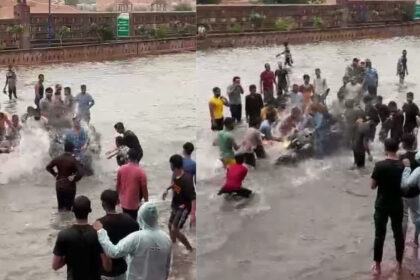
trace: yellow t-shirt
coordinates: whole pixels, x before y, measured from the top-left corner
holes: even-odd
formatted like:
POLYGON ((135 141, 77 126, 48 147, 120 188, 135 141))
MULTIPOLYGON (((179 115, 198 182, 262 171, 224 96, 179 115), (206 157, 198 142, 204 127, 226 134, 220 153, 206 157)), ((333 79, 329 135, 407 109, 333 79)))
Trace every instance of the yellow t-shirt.
POLYGON ((223 108, 224 104, 221 98, 218 98, 214 97, 210 99, 210 104, 214 105, 213 106, 213 114, 215 119, 222 119, 223 117, 223 108))

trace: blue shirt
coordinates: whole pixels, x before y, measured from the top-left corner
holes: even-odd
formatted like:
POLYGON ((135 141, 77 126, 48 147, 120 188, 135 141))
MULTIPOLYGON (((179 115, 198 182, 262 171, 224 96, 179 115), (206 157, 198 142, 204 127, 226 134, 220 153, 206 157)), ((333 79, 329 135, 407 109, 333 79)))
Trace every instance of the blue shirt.
POLYGON ((94 101, 91 95, 87 93, 84 94, 80 93, 75 97, 74 101, 78 104, 78 114, 81 115, 89 115, 90 113, 90 106, 91 108, 94 104, 94 101))
POLYGON ((313 117, 313 121, 314 129, 319 132, 323 132, 327 130, 327 126, 325 122, 325 120, 323 114, 319 113, 315 113, 313 117))
POLYGON ((184 158, 183 161, 183 167, 184 171, 188 173, 193 177, 197 176, 196 175, 196 165, 195 161, 190 158, 184 158))
POLYGON ((365 85, 368 86, 372 86, 376 87, 378 82, 378 74, 376 69, 372 68, 366 68, 365 71, 365 85))
POLYGON ((88 137, 86 131, 82 128, 81 127, 79 135, 76 135, 74 128, 67 133, 66 133, 65 137, 65 141, 73 142, 75 153, 79 153, 80 152, 82 147, 87 143, 88 139, 88 137))
POLYGON ((271 129, 272 131, 272 127, 268 120, 264 120, 261 125, 260 128, 260 132, 265 135, 264 136, 266 140, 271 140, 273 139, 271 129))

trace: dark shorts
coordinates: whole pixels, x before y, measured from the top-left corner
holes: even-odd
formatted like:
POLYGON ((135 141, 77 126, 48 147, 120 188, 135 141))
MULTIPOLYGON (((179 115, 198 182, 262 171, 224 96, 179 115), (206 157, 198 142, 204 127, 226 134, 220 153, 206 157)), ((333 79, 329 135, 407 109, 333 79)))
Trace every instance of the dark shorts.
POLYGON ((180 229, 183 228, 183 227, 185 223, 188 218, 189 212, 187 209, 172 209, 171 214, 169 220, 169 225, 172 225, 180 229))
POLYGON ((211 129, 215 131, 219 131, 223 130, 223 126, 224 120, 223 118, 219 119, 216 119, 214 120, 215 124, 212 123, 211 129))

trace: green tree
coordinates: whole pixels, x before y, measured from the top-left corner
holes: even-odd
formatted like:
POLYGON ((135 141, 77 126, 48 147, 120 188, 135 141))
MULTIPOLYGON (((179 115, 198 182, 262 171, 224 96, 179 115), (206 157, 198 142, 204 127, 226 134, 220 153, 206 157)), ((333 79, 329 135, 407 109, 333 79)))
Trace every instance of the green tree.
POLYGON ((193 9, 191 5, 186 3, 181 3, 177 4, 174 8, 175 11, 192 11, 193 9))
POLYGON ((61 46, 63 45, 63 39, 67 38, 70 34, 71 33, 71 29, 70 28, 66 26, 62 26, 57 33, 58 37, 59 37, 61 46))

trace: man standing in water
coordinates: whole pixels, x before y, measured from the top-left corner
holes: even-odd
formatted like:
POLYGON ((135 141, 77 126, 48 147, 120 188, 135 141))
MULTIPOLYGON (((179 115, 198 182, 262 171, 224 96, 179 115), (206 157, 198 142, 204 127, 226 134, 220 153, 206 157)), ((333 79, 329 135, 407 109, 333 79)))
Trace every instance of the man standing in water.
POLYGON ((283 67, 281 62, 278 63, 278 68, 275 72, 275 75, 277 79, 277 95, 279 96, 283 94, 287 93, 288 89, 289 81, 289 77, 287 69, 283 67))
POLYGON ((220 88, 214 86, 213 91, 214 96, 210 99, 209 104, 209 108, 211 120, 211 129, 214 131, 218 131, 223 130, 223 123, 224 119, 223 110, 224 106, 228 106, 228 101, 222 95, 221 97, 221 92, 220 88))
POLYGON ((378 83, 378 73, 376 69, 372 67, 372 63, 368 58, 366 61, 366 67, 364 73, 363 89, 368 91, 368 92, 372 97, 376 97, 377 93, 378 83))
POLYGON ((183 168, 186 173, 190 174, 192 178, 196 181, 196 163, 191 157, 194 150, 194 146, 192 143, 188 142, 186 142, 183 146, 183 168))
POLYGON ((407 51, 405 50, 403 50, 401 59, 400 57, 397 64, 397 76, 399 76, 399 83, 402 84, 404 83, 405 76, 408 75, 407 58, 407 51))
POLYGON ((52 99, 53 93, 53 89, 50 87, 49 87, 44 91, 46 92, 45 97, 40 101, 40 105, 39 108, 42 116, 48 119, 48 120, 50 119, 50 115, 52 115, 52 106, 53 102, 52 99))
POLYGON ((54 159, 47 165, 46 170, 53 175, 56 179, 56 191, 58 206, 58 211, 70 211, 73 205, 76 193, 76 184, 82 177, 81 171, 79 173, 78 163, 73 156, 74 147, 72 142, 66 142, 64 146, 65 153, 54 159))
POLYGON ((77 115, 80 119, 86 121, 89 125, 90 119, 90 108, 95 104, 94 100, 90 94, 86 92, 87 88, 86 89, 86 85, 82 85, 81 88, 81 93, 80 93, 76 96, 74 100, 78 105, 77 115))
POLYGON ((374 263, 372 269, 374 274, 379 275, 381 272, 381 264, 383 252, 383 247, 386 235, 386 228, 389 217, 391 220, 391 225, 395 241, 396 259, 398 263, 397 269, 401 272, 404 249, 404 239, 402 226, 403 220, 403 203, 401 195, 401 181, 404 168, 397 155, 398 147, 398 141, 389 137, 385 142, 386 159, 376 163, 371 177, 371 187, 373 190, 378 188, 375 206, 375 212, 374 216, 375 224, 374 263))
POLYGON ((174 174, 173 184, 169 188, 168 187, 161 198, 166 199, 167 193, 171 188, 173 191, 173 196, 171 206, 172 209, 168 225, 171 238, 174 244, 178 238, 189 251, 193 251, 192 247, 185 235, 181 231, 189 215, 191 227, 195 225, 196 213, 196 194, 192 178, 189 174, 185 173, 183 167, 183 158, 179 155, 172 155, 169 161, 174 174))
POLYGON ((101 270, 110 271, 112 264, 110 259, 106 257, 99 242, 96 231, 88 222, 88 216, 91 211, 91 202, 86 196, 80 196, 75 199, 72 210, 76 219, 76 223, 70 227, 59 232, 53 252, 52 269, 58 270, 67 264, 67 279, 76 280, 101 280, 100 274, 101 270))
POLYGON ((35 102, 34 100, 37 109, 41 108, 40 107, 40 102, 44 96, 44 84, 43 86, 44 79, 44 75, 42 74, 41 73, 38 77, 38 81, 35 86, 35 102))
POLYGON ((260 89, 263 94, 264 102, 266 104, 272 100, 274 100, 274 85, 276 85, 275 75, 273 71, 270 70, 270 66, 267 62, 265 65, 265 71, 263 71, 260 75, 260 89))
POLYGON ((233 84, 231 85, 227 88, 227 92, 229 99, 230 109, 232 118, 237 122, 241 122, 242 116, 242 105, 241 96, 244 92, 244 91, 240 83, 240 77, 234 77, 233 80, 233 84))
POLYGON ((245 109, 247 121, 250 124, 260 119, 261 113, 261 111, 264 106, 263 101, 261 95, 256 92, 256 86, 254 85, 250 85, 249 88, 250 94, 246 96, 245 103, 245 109))
POLYGON ((408 92, 406 98, 407 102, 403 105, 402 110, 404 112, 405 116, 405 120, 403 129, 405 134, 406 133, 413 133, 417 136, 417 131, 414 131, 418 129, 417 121, 417 117, 420 116, 420 111, 417 105, 413 102, 414 96, 413 92, 408 92))
POLYGON ((326 98, 329 90, 327 84, 326 79, 321 77, 321 71, 318 67, 315 71, 316 78, 314 80, 314 91, 315 95, 319 97, 322 103, 325 103, 326 98))
POLYGON ((80 121, 77 117, 73 117, 73 129, 70 130, 65 136, 65 140, 71 142, 74 146, 74 154, 79 155, 87 150, 88 142, 88 136, 85 130, 81 127, 80 121))
POLYGON ((311 103, 314 93, 314 88, 312 84, 310 84, 310 76, 306 74, 303 77, 304 82, 305 83, 300 86, 299 90, 301 93, 303 97, 303 103, 305 107, 305 108, 311 103))
POLYGON ((17 100, 17 89, 16 91, 17 76, 13 69, 13 65, 9 65, 8 71, 6 74, 6 80, 5 85, 3 90, 4 94, 7 94, 6 87, 8 87, 8 89, 9 99, 12 100, 13 95, 17 100))
POLYGON ((225 118, 224 123, 225 129, 219 132, 218 136, 217 141, 220 151, 220 159, 222 162, 225 168, 230 165, 234 163, 235 163, 234 155, 234 150, 238 150, 239 146, 236 143, 233 137, 232 132, 234 128, 234 120, 231 118, 225 118))
POLYGON ((123 212, 131 216, 135 220, 137 220, 137 215, 140 205, 142 198, 146 202, 148 201, 148 197, 147 178, 145 173, 139 165, 137 160, 138 156, 138 151, 135 149, 130 149, 128 152, 128 157, 129 163, 119 168, 117 175, 117 180, 116 189, 119 194, 119 198, 123 212))
POLYGON ((137 150, 138 154, 137 161, 139 163, 143 156, 143 151, 138 138, 131 130, 126 130, 123 124, 124 123, 119 122, 114 125, 114 130, 115 128, 116 132, 123 135, 123 141, 124 143, 128 148, 137 150))

